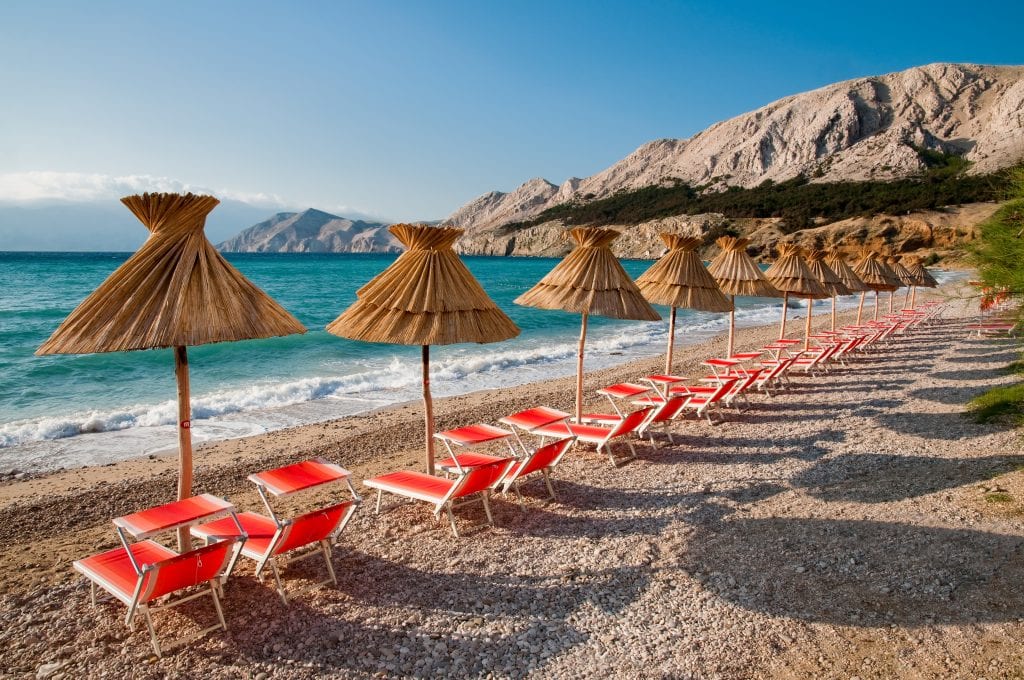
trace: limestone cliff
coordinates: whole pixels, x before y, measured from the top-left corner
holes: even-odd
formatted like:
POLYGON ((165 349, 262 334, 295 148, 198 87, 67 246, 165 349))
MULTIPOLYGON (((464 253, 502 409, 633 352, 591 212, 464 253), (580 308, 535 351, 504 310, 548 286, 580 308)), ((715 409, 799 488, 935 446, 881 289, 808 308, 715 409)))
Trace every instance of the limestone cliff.
MULTIPOLYGON (((1024 159, 1024 67, 934 64, 887 75, 851 80, 784 98, 754 111, 714 125, 688 139, 665 139, 649 142, 618 163, 589 178, 567 180, 560 188, 543 179, 533 179, 510 193, 490 192, 454 212, 445 223, 466 228, 470 235, 498 231, 506 224, 532 218, 547 208, 572 200, 583 201, 606 197, 618 191, 682 181, 693 186, 710 186, 711 190, 728 186, 753 187, 768 179, 782 181, 803 174, 817 181, 905 178, 924 169, 918 148, 960 154, 972 163, 971 172, 991 172, 1024 159)), ((496 253, 502 249, 496 245, 487 247, 496 253)))

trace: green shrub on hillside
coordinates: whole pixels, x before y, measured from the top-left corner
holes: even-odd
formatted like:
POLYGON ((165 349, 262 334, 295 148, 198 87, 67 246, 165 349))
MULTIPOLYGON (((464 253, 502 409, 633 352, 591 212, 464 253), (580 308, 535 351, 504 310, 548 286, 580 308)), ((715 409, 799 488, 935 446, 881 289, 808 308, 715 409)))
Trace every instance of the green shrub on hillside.
POLYGON ((894 214, 973 202, 996 200, 1005 193, 1007 182, 1006 172, 983 175, 966 175, 963 171, 969 163, 957 156, 928 151, 920 153, 929 170, 916 177, 892 181, 810 183, 803 175, 783 182, 766 181, 755 188, 729 187, 722 191, 702 191, 677 180, 672 186, 646 187, 631 191, 623 191, 602 199, 585 203, 573 202, 552 207, 530 221, 506 226, 509 232, 558 218, 568 225, 635 224, 653 219, 684 214, 719 213, 732 218, 784 218, 784 231, 794 231, 812 226, 815 219, 835 220, 881 213, 894 214))

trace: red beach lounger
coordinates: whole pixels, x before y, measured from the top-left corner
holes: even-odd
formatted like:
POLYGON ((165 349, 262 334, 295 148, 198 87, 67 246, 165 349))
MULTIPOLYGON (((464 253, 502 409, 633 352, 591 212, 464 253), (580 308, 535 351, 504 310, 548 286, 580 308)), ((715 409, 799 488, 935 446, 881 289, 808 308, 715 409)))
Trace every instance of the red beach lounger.
POLYGON ((226 569, 235 549, 236 538, 179 554, 151 540, 131 544, 128 549, 121 547, 74 562, 72 567, 91 581, 91 602, 96 605, 96 585, 129 607, 124 623, 133 631, 135 615, 140 612, 144 615, 153 648, 158 658, 163 654, 152 619, 151 612, 176 606, 208 594, 213 601, 218 623, 199 631, 198 636, 218 629, 227 630, 217 592, 216 581, 226 569), (158 598, 188 589, 196 589, 193 593, 158 604, 152 604, 158 598))
MULTIPOLYGON (((256 576, 261 579, 268 564, 274 577, 277 591, 283 603, 287 604, 288 599, 275 558, 306 548, 311 549, 285 558, 285 566, 320 553, 324 557, 329 577, 302 590, 301 592, 329 583, 338 585, 331 559, 331 548, 353 515, 360 500, 351 484, 347 470, 321 459, 314 459, 250 475, 249 480, 255 482, 270 516, 250 512, 240 513, 238 519, 242 529, 249 537, 242 547, 242 555, 256 561, 256 576), (352 499, 289 519, 279 518, 272 509, 267 493, 277 497, 283 497, 309 489, 320 488, 333 482, 344 482, 352 495, 352 499)), ((192 527, 192 535, 209 543, 233 538, 239 533, 232 519, 224 519, 192 527)))
MULTIPOLYGON (((710 409, 731 391, 738 378, 728 378, 722 380, 715 391, 709 395, 693 395, 687 400, 683 406, 683 410, 694 410, 698 418, 703 414, 709 423, 714 424, 710 416, 710 409)), ((687 394, 684 387, 675 387, 670 392, 674 395, 683 395, 687 394)))
POLYGON ((513 463, 503 481, 503 493, 507 494, 510 488, 514 487, 518 496, 521 506, 523 501, 520 486, 522 479, 531 474, 539 471, 542 475, 549 494, 549 498, 554 499, 555 493, 551 481, 550 474, 573 443, 574 439, 570 437, 539 447, 523 461, 517 461, 513 463))
POLYGON ((468 468, 455 479, 446 479, 415 471, 398 471, 362 481, 364 485, 378 491, 376 513, 380 512, 381 498, 384 491, 411 499, 424 501, 434 505, 433 513, 438 522, 442 512, 446 511, 454 536, 459 537, 452 511, 454 501, 478 494, 483 504, 489 525, 494 525, 489 503, 490 492, 501 483, 514 462, 510 457, 490 464, 468 468))
MULTIPOLYGON (((641 430, 653 411, 653 407, 648 407, 629 413, 621 422, 611 427, 605 427, 598 425, 568 423, 564 421, 553 422, 530 430, 531 433, 545 437, 575 437, 579 440, 597 445, 597 451, 606 450, 613 465, 618 465, 610 446, 611 442, 618 438, 622 438, 641 430)), ((627 438, 626 442, 630 449, 632 457, 636 456, 635 448, 627 438)))

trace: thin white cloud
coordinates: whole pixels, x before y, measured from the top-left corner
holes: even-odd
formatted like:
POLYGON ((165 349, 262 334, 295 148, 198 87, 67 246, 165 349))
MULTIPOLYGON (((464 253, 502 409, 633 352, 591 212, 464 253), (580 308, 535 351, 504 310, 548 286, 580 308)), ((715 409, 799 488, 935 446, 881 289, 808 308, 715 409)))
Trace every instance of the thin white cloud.
POLYGON ((274 194, 236 191, 229 189, 214 189, 184 182, 170 178, 147 175, 127 175, 117 176, 93 173, 79 173, 44 171, 32 171, 0 174, 0 202, 23 203, 54 200, 59 201, 88 202, 117 199, 126 195, 145 192, 188 192, 212 194, 222 199, 234 200, 262 207, 293 208, 300 207, 274 194))
POLYGON ((118 176, 95 173, 81 173, 46 171, 30 171, 26 172, 0 173, 0 204, 25 204, 48 201, 86 202, 115 201, 126 195, 147 192, 189 192, 213 195, 223 200, 232 200, 267 209, 297 211, 312 207, 334 214, 367 221, 386 222, 390 221, 375 212, 364 211, 347 205, 332 203, 326 205, 287 200, 275 194, 260 192, 247 192, 224 188, 214 189, 170 178, 147 175, 124 175, 118 176))

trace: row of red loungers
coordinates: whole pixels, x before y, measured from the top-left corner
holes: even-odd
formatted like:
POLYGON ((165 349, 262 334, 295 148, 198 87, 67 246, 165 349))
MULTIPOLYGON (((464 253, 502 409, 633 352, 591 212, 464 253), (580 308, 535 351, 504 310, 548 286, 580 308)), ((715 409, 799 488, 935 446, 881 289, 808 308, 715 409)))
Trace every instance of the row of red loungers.
MULTIPOLYGON (((318 458, 250 475, 269 514, 238 512, 232 503, 207 493, 114 519, 120 547, 75 562, 73 567, 90 581, 92 602, 96 604, 96 586, 128 606, 125 622, 132 630, 139 613, 144 617, 155 653, 163 654, 151 613, 208 595, 213 601, 217 622, 198 634, 227 629, 220 601, 221 590, 240 555, 256 561, 256 577, 261 578, 269 566, 282 602, 289 600, 276 563, 279 556, 288 564, 320 553, 324 557, 329 578, 310 587, 337 582, 331 561, 331 548, 361 501, 345 469, 318 458), (292 518, 281 518, 270 501, 337 483, 345 484, 351 498, 292 518), (151 539, 157 536, 185 528, 205 545, 179 553, 151 539)), ((683 379, 672 376, 647 376, 650 388, 625 382, 598 390, 610 399, 616 414, 588 414, 581 423, 570 423, 570 414, 546 407, 535 407, 500 419, 511 431, 482 423, 436 434, 448 449, 449 457, 438 461, 438 467, 451 475, 445 478, 412 471, 397 471, 363 481, 364 486, 377 490, 377 512, 384 492, 430 503, 436 519, 446 512, 454 535, 459 536, 451 508, 474 497, 483 503, 489 524, 494 523, 488 500, 494 490, 517 491, 525 477, 540 472, 550 497, 555 497, 550 474, 575 440, 594 444, 617 464, 610 445, 621 438, 636 456, 630 436, 641 436, 655 425, 666 426, 689 409, 710 419, 710 409, 721 402, 728 405, 750 387, 766 390, 800 362, 808 372, 824 365, 823 359, 840 360, 845 353, 863 349, 930 318, 929 313, 909 312, 878 322, 843 329, 843 333, 826 337, 819 347, 780 358, 790 343, 774 343, 760 351, 704 362, 715 373, 698 386, 678 385, 683 379), (509 457, 452 449, 503 440, 509 445, 509 457), (776 355, 757 369, 738 369, 739 363, 761 357, 768 350, 776 355), (523 443, 519 431, 542 437, 540 446, 530 447, 523 443), (614 399, 630 399, 639 409, 622 414, 614 399)))

